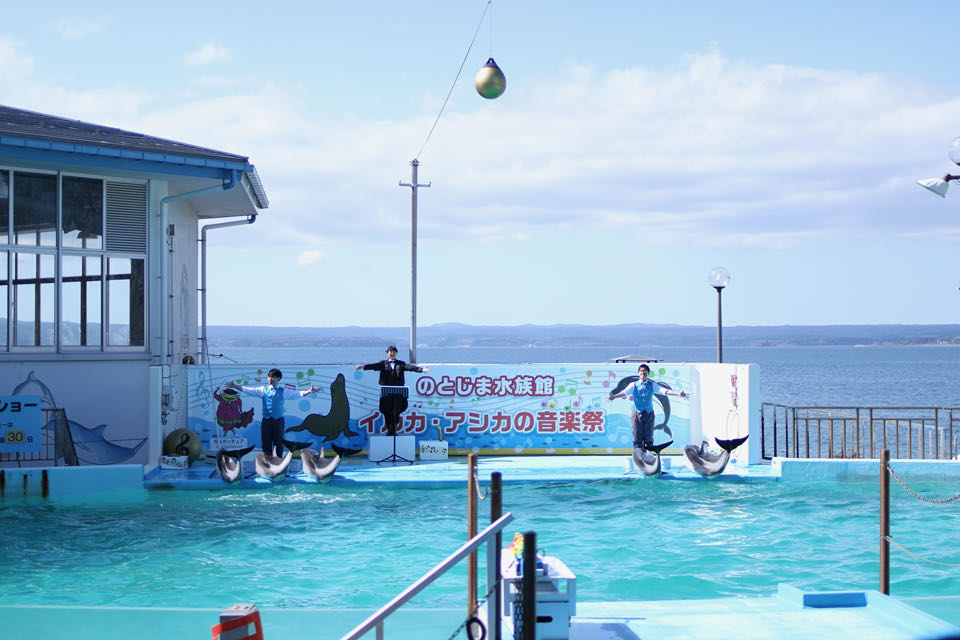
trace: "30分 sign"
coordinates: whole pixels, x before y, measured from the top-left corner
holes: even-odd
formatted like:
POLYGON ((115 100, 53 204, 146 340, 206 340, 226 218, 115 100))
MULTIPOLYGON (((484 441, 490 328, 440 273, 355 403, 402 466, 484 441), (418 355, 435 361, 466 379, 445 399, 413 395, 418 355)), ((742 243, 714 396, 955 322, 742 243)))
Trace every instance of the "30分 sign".
POLYGON ((41 398, 37 396, 0 396, 0 452, 4 453, 19 452, 41 452, 41 398))

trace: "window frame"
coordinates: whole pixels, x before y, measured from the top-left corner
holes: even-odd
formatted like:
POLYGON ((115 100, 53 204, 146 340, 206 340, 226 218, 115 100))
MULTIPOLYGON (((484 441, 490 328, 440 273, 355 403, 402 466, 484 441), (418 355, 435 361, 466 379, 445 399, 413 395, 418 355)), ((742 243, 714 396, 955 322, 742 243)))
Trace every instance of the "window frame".
MULTIPOLYGON (((48 170, 2 165, 0 171, 6 178, 8 195, 6 209, 0 212, 7 224, 6 234, 0 233, 0 259, 5 261, 6 276, 5 299, 0 299, 5 308, 0 316, 0 332, 4 333, 5 341, 0 342, 0 356, 57 354, 83 356, 121 355, 139 357, 150 354, 149 307, 150 238, 149 207, 150 181, 146 179, 129 179, 59 170, 48 170), (35 318, 42 332, 45 325, 53 325, 53 343, 46 345, 16 345, 17 310, 14 279, 16 262, 19 255, 53 255, 53 312, 51 318, 35 318), (56 179, 55 245, 17 245, 14 225, 15 189, 17 173, 53 175, 56 179), (77 274, 65 273, 65 267, 78 258, 98 260, 100 267, 98 279, 99 285, 99 344, 65 344, 65 309, 71 305, 70 282, 77 274), (65 177, 99 181, 101 187, 99 223, 100 227, 99 249, 79 246, 64 246, 63 213, 63 184, 65 177), (126 305, 139 304, 141 344, 129 344, 134 327, 128 323, 127 344, 110 344, 110 282, 108 278, 108 265, 111 259, 129 260, 131 264, 140 259, 142 265, 142 288, 137 297, 131 288, 126 305), (142 186, 144 190, 143 251, 108 248, 107 232, 109 215, 107 197, 108 184, 114 185, 119 183, 142 186), (69 280, 65 289, 64 277, 69 280)), ((134 280, 133 268, 129 279, 134 280)))

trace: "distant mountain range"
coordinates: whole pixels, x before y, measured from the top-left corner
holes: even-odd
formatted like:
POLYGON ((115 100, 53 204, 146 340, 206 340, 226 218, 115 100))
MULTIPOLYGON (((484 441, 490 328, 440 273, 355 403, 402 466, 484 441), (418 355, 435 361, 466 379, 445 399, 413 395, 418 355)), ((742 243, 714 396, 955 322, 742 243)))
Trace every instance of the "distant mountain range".
MULTIPOLYGON (((685 347, 716 345, 716 327, 654 324, 584 325, 562 325, 479 326, 454 323, 417 327, 417 341, 421 347, 533 346, 544 347, 585 346, 676 346, 685 347)), ((913 345, 960 344, 960 324, 945 325, 881 325, 735 326, 723 328, 723 346, 813 346, 836 345, 913 345)), ((361 327, 353 326, 320 328, 298 327, 207 326, 208 343, 220 347, 238 346, 275 347, 364 347, 394 344, 401 348, 408 345, 409 327, 361 327)))

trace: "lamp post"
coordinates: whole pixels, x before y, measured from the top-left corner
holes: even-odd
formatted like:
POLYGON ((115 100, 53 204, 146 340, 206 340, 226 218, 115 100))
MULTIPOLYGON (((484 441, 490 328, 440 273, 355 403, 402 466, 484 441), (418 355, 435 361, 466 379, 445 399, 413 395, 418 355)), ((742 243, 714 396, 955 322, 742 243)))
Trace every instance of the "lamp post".
POLYGON ((708 284, 716 290, 717 294, 717 363, 723 363, 722 352, 722 290, 726 287, 730 280, 730 274, 724 267, 719 266, 712 269, 708 277, 708 284))

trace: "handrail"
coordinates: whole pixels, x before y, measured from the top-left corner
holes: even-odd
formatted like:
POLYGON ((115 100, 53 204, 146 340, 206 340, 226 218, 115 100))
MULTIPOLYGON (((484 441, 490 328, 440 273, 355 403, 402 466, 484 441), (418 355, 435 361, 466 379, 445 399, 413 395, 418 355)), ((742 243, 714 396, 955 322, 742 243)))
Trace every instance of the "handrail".
POLYGON ((384 620, 390 615, 419 593, 456 564, 498 533, 514 519, 512 512, 508 512, 496 520, 417 580, 343 637, 340 640, 357 640, 376 627, 378 638, 382 638, 384 620))

